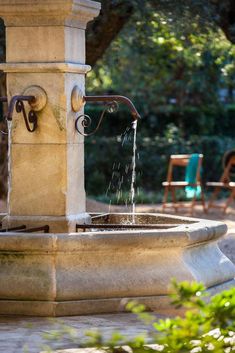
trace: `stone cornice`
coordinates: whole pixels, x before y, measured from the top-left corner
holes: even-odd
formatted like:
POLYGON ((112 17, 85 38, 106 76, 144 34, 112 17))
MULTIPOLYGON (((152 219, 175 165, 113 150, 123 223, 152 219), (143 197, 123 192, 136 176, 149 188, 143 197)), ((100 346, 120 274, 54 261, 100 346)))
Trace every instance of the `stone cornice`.
POLYGON ((4 21, 7 27, 14 26, 12 27, 25 26, 60 26, 62 25, 86 29, 86 24, 99 14, 101 6, 101 4, 97 2, 89 0, 37 0, 32 2, 32 0, 1 0, 0 7, 0 14, 4 21))
POLYGON ((38 63, 6 63, 0 64, 0 70, 1 70, 7 73, 50 73, 50 72, 54 73, 58 72, 63 73, 72 73, 85 74, 91 70, 91 67, 88 65, 72 63, 60 62, 40 63, 42 62, 38 63))

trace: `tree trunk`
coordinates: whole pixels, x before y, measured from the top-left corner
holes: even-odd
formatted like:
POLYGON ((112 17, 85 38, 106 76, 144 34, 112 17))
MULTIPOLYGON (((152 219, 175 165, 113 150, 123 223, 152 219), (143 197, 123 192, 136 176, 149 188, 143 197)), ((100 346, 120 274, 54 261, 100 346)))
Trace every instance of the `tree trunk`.
POLYGON ((212 4, 213 3, 215 10, 216 18, 216 22, 221 28, 224 32, 228 40, 234 44, 235 44, 235 1, 233 0, 222 0, 224 1, 218 0, 210 0, 212 4))
POLYGON ((104 53, 107 49, 112 41, 117 35, 123 27, 130 17, 133 11, 133 7, 131 1, 121 0, 118 1, 114 0, 102 0, 102 9, 100 15, 93 21, 88 24, 87 32, 86 45, 86 49, 87 63, 92 66, 102 57, 104 53))

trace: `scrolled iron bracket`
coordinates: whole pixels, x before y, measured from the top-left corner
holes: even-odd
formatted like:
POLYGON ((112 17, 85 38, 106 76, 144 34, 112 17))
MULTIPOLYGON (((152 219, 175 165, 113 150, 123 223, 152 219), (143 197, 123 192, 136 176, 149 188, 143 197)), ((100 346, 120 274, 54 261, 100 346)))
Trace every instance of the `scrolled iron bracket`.
POLYGON ((86 114, 82 114, 76 118, 75 123, 75 128, 79 134, 80 134, 86 137, 95 134, 98 130, 103 120, 106 113, 114 113, 118 111, 119 107, 118 103, 115 101, 111 102, 108 102, 102 112, 96 127, 94 130, 88 133, 80 130, 79 126, 79 122, 80 122, 82 127, 85 128, 85 129, 90 127, 92 123, 92 120, 90 116, 86 114))
MULTIPOLYGON (((37 129, 38 125, 38 117, 36 112, 42 110, 45 106, 47 102, 47 97, 45 91, 41 87, 37 86, 30 86, 25 90, 24 95, 17 95, 12 97, 9 104, 7 113, 5 119, 8 121, 12 121, 13 113, 15 108, 17 113, 22 113, 24 119, 25 125, 27 130, 32 133, 37 129), (25 102, 29 103, 30 109, 27 114, 25 106, 25 102)), ((7 97, 0 97, 0 102, 8 102, 7 97)), ((9 134, 4 131, 0 131, 3 134, 9 134)))
POLYGON ((14 95, 10 101, 6 118, 7 121, 12 121, 13 113, 15 108, 17 113, 22 113, 26 127, 29 132, 33 132, 36 130, 37 126, 37 116, 35 112, 34 112, 30 109, 29 113, 27 115, 24 103, 26 102, 31 103, 35 102, 35 98, 34 96, 30 96, 16 95, 15 97, 14 95), (32 124, 32 127, 29 125, 32 124))
MULTIPOLYGON (((22 113, 23 115, 24 120, 25 124, 26 127, 29 132, 33 132, 37 129, 38 123, 38 118, 35 112, 36 111, 30 110, 27 115, 25 108, 23 100, 17 100, 16 103, 15 108, 16 106, 16 112, 18 113, 22 113), (30 126, 31 124, 32 126, 32 127, 30 126)), ((32 101, 33 103, 33 100, 32 101)))
POLYGON ((85 114, 82 114, 77 117, 75 121, 75 128, 80 135, 87 136, 91 136, 97 132, 103 120, 105 113, 113 113, 117 111, 119 107, 119 103, 123 103, 128 106, 131 112, 132 117, 135 123, 140 116, 131 100, 124 96, 117 95, 103 96, 84 96, 78 86, 75 86, 72 91, 71 98, 71 104, 73 112, 78 112, 83 108, 84 104, 89 102, 94 103, 105 103, 105 107, 100 117, 97 125, 95 129, 88 133, 80 130, 80 127, 84 128, 90 128, 92 121, 91 117, 85 114), (80 125, 79 127, 79 123, 80 121, 80 125))

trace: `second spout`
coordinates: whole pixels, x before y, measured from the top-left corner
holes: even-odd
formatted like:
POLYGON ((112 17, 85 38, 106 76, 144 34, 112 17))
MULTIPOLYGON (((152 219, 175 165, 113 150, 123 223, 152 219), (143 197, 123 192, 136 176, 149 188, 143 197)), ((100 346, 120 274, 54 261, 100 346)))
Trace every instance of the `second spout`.
POLYGON ((141 117, 134 105, 130 99, 124 96, 118 95, 91 96, 82 96, 81 92, 77 86, 75 86, 72 93, 72 98, 71 102, 73 111, 78 112, 82 107, 86 103, 105 103, 104 109, 99 119, 98 123, 96 127, 92 132, 86 133, 80 130, 79 122, 81 122, 81 126, 84 128, 90 127, 92 121, 89 115, 83 114, 77 117, 75 123, 75 128, 81 135, 88 136, 92 135, 97 132, 101 124, 103 119, 106 112, 113 113, 117 111, 119 107, 118 103, 122 103, 126 105, 130 110, 133 121, 133 128, 136 124, 136 121, 141 117))

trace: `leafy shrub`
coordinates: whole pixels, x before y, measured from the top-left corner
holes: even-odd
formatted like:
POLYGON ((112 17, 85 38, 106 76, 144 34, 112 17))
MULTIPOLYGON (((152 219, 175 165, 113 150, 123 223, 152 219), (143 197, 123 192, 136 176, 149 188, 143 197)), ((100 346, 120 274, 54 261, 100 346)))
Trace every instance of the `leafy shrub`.
MULTIPOLYGON (((178 6, 175 6, 176 1, 163 1, 145 1, 142 7, 140 1, 131 1, 136 4, 135 11, 126 25, 112 42, 109 48, 88 75, 87 88, 90 94, 122 94, 132 98, 147 125, 148 136, 161 133, 170 122, 179 126, 185 137, 195 134, 233 135, 234 120, 232 115, 227 114, 226 103, 234 103, 235 64, 234 66, 235 51, 234 46, 230 44, 219 30, 204 27, 210 22, 207 18, 204 24, 199 20, 201 16, 195 15, 200 7, 200 13, 204 6, 199 6, 200 0, 190 1, 178 1, 178 6), (194 17, 189 20, 188 15, 191 11, 194 17), (187 13, 187 21, 182 20, 187 13), (173 11, 167 11, 170 7, 173 11), (175 16, 176 12, 180 16, 175 16)), ((211 1, 203 1, 208 12, 211 1)), ((221 7, 226 12, 226 6, 223 1, 221 7)), ((215 0, 211 2, 220 3, 215 0)))
POLYGON ((140 320, 145 320, 148 335, 140 335, 132 339, 124 336, 118 332, 113 332, 109 339, 105 339, 103 334, 98 331, 87 331, 85 343, 81 343, 78 338, 74 329, 63 325, 61 330, 45 335, 46 339, 59 340, 66 337, 67 341, 71 341, 74 347, 95 347, 99 349, 99 352, 118 353, 138 353, 153 352, 181 353, 192 352, 190 353, 202 352, 229 353, 235 350, 235 288, 220 293, 214 296, 209 300, 205 300, 206 295, 204 285, 194 282, 191 283, 185 282, 178 284, 174 281, 173 283, 174 291, 171 295, 172 305, 176 308, 183 308, 186 312, 181 316, 177 316, 172 318, 158 319, 152 314, 144 312, 145 306, 132 301, 127 304, 127 309, 136 314, 140 320))

